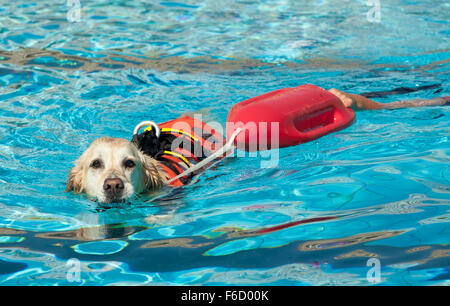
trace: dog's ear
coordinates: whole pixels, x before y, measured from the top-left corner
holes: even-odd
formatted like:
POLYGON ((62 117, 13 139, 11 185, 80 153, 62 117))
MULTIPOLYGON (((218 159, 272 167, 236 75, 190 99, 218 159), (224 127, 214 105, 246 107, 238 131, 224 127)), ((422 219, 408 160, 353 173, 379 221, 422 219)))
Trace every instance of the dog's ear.
POLYGON ((141 153, 141 160, 143 169, 144 179, 145 186, 146 190, 154 190, 162 187, 167 180, 166 176, 160 164, 156 160, 149 156, 141 153))
POLYGON ((64 191, 68 192, 73 191, 74 193, 78 193, 82 192, 83 186, 82 181, 83 183, 83 171, 82 167, 78 164, 76 164, 69 172, 69 176, 67 181, 66 190, 64 191))

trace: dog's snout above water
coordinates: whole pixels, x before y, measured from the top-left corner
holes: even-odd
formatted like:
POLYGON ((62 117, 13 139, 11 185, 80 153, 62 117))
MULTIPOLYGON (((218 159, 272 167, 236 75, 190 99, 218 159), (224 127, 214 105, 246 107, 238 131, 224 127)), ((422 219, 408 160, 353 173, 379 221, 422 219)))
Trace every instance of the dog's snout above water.
POLYGON ((133 143, 125 139, 119 138, 104 137, 94 140, 77 160, 69 173, 69 177, 67 183, 66 191, 74 191, 74 193, 85 193, 102 203, 121 202, 126 201, 136 194, 152 191, 163 186, 166 180, 166 175, 159 162, 151 157, 146 155, 133 143))
POLYGON ((122 180, 119 178, 107 178, 109 179, 105 179, 103 186, 104 191, 109 194, 114 195, 116 196, 121 194, 122 193, 124 188, 124 184, 122 180))

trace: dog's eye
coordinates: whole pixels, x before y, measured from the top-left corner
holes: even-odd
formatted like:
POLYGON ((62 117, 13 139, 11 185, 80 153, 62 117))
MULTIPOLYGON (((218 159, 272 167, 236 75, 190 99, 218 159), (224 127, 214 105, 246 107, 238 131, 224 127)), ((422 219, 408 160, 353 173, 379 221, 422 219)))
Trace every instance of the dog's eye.
POLYGON ((100 160, 95 160, 91 163, 91 167, 94 168, 99 168, 101 167, 101 163, 100 160))
POLYGON ((126 160, 124 163, 124 166, 127 168, 133 168, 135 165, 134 161, 130 160, 126 160))

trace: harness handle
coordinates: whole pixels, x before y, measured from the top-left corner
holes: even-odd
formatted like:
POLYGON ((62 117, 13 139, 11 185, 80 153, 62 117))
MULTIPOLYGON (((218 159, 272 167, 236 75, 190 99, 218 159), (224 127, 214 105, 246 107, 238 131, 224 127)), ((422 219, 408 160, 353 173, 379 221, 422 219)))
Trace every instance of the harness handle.
POLYGON ((155 132, 156 138, 159 138, 161 131, 159 126, 158 125, 158 124, 153 121, 142 121, 135 127, 133 133, 133 137, 138 134, 139 131, 143 126, 150 125, 154 128, 155 128, 155 132))

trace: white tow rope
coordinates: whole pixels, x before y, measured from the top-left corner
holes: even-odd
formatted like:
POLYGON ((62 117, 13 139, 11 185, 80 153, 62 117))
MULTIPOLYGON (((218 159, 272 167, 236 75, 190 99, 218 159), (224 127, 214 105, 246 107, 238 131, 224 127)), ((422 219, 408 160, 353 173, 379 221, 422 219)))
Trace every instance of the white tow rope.
POLYGON ((169 180, 168 183, 170 183, 195 171, 203 167, 207 164, 211 162, 213 160, 225 154, 225 157, 235 149, 234 142, 234 141, 237 136, 242 130, 241 128, 237 128, 231 136, 230 138, 224 146, 216 151, 208 157, 205 159, 186 170, 175 177, 169 180))

